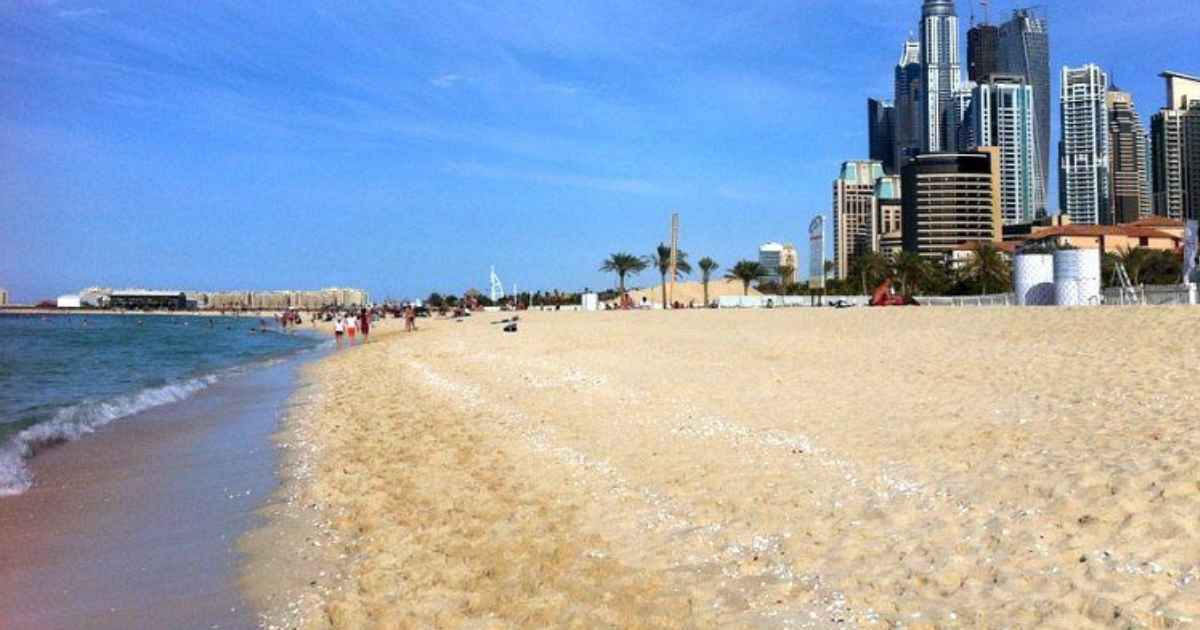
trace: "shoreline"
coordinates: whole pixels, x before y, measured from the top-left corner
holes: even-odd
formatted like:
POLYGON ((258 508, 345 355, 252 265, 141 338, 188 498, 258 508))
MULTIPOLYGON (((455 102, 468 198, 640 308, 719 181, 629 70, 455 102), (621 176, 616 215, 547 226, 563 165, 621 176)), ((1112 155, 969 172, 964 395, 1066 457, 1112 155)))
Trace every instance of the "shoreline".
POLYGON ((29 462, 36 484, 25 493, 0 499, 0 536, 10 550, 0 569, 0 626, 54 628, 202 627, 253 628, 258 623, 237 583, 241 555, 234 542, 261 523, 257 510, 276 487, 274 451, 270 439, 284 405, 300 384, 295 373, 319 354, 319 348, 266 361, 214 384, 183 401, 142 411, 97 429, 93 435, 39 452, 29 462))
MULTIPOLYGON (((178 317, 213 317, 252 318, 273 316, 283 312, 283 310, 270 310, 226 312, 207 310, 181 311, 125 311, 105 309, 67 309, 5 306, 0 308, 0 315, 27 316, 131 316, 178 317)), ((312 311, 302 311, 308 314, 312 311)))
POLYGON ((1102 627, 1118 621, 1159 627, 1192 623, 1200 617, 1200 459, 1200 433, 1189 420, 1197 403, 1186 366, 1200 359, 1200 345, 1177 337, 1194 313, 1181 309, 950 309, 522 314, 521 332, 505 336, 486 321, 437 322, 412 337, 380 337, 365 349, 334 354, 306 367, 307 388, 284 424, 281 491, 257 540, 287 540, 271 548, 250 542, 245 587, 261 586, 294 566, 290 596, 276 588, 265 623, 308 628, 492 625, 514 626, 609 625, 632 627, 885 625, 1102 627))
MULTIPOLYGON (((317 360, 308 362, 298 370, 296 387, 270 440, 277 460, 274 472, 277 488, 256 511, 259 524, 241 535, 236 544, 241 557, 238 567, 239 588, 256 613, 260 628, 328 628, 332 621, 324 607, 326 601, 341 590, 349 559, 337 550, 342 541, 331 525, 341 515, 330 512, 328 498, 315 493, 311 482, 322 462, 323 445, 318 435, 321 408, 330 398, 328 367, 330 362, 351 352, 384 347, 383 342, 403 335, 403 321, 398 319, 385 319, 373 325, 370 343, 339 350, 331 350, 317 360)), ((314 334, 332 336, 333 324, 319 321, 314 334)))

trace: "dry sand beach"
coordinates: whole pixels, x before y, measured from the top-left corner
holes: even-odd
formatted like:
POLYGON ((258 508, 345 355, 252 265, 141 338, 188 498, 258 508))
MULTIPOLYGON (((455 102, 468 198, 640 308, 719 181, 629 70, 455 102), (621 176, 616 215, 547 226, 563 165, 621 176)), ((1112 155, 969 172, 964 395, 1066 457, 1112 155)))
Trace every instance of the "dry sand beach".
POLYGON ((415 335, 395 334, 395 322, 376 329, 373 343, 310 365, 280 443, 286 458, 284 489, 266 511, 272 524, 246 538, 245 586, 269 627, 340 628, 461 627, 1185 627, 1200 623, 1200 436, 1197 408, 1200 312, 1187 308, 1059 310, 927 309, 828 310, 530 313, 516 335, 503 335, 483 314, 466 323, 424 321, 415 335))

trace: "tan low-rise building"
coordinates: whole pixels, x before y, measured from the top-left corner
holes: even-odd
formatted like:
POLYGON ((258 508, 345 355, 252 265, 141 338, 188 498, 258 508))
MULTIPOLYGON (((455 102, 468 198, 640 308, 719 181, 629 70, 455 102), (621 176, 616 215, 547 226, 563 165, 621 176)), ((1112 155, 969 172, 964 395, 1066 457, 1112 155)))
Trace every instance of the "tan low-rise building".
POLYGON ((1049 228, 1035 232, 1025 243, 1046 243, 1061 247, 1102 250, 1105 254, 1119 254, 1127 250, 1141 248, 1165 251, 1179 251, 1182 242, 1182 238, 1164 230, 1131 224, 1113 226, 1099 225, 1071 225, 1049 228))

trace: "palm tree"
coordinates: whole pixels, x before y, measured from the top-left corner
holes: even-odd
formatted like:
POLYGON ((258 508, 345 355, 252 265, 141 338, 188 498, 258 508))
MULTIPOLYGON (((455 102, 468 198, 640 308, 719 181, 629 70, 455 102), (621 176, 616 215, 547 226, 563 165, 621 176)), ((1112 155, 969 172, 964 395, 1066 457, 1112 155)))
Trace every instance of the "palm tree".
POLYGON ((747 260, 743 260, 736 263, 733 268, 726 273, 725 278, 732 280, 739 280, 743 283, 744 295, 748 295, 748 291, 751 283, 756 280, 767 276, 766 269, 758 262, 747 260))
POLYGON ((782 264, 778 267, 778 273, 780 280, 781 294, 785 295, 788 294, 788 289, 794 284, 796 280, 795 276, 796 268, 790 265, 782 264))
POLYGON ((884 256, 876 252, 868 252, 853 258, 851 275, 857 275, 861 278, 863 295, 867 295, 870 289, 884 282, 890 274, 891 270, 890 261, 884 256))
POLYGON ((704 302, 706 308, 709 304, 709 283, 711 278, 711 274, 719 268, 719 264, 714 260, 708 257, 704 257, 697 263, 701 271, 703 288, 704 302))
POLYGON ((617 273, 619 281, 619 292, 618 299, 622 299, 625 294, 625 280, 627 275, 636 275, 647 268, 647 262, 638 257, 628 253, 623 252, 619 252, 610 255, 610 257, 603 262, 600 271, 617 273))
POLYGON ((1010 265, 1001 251, 992 242, 980 241, 973 256, 964 268, 966 276, 978 282, 981 288, 981 295, 987 295, 989 285, 997 290, 1007 290, 1011 283, 1011 272, 1010 265))
POLYGON ((1137 287, 1140 283, 1142 271, 1150 260, 1148 249, 1127 247, 1118 252, 1117 261, 1124 266, 1132 284, 1137 287))
MULTIPOLYGON (((667 277, 670 272, 670 265, 671 247, 660 242, 656 249, 647 260, 650 265, 657 268, 662 279, 662 287, 663 309, 671 308, 667 301, 667 277)), ((687 253, 679 249, 676 258, 676 264, 675 279, 691 273, 691 267, 687 260, 687 253)))
POLYGON ((932 275, 929 263, 917 253, 910 251, 902 251, 894 260, 893 267, 900 284, 901 295, 909 296, 920 290, 922 285, 932 275))

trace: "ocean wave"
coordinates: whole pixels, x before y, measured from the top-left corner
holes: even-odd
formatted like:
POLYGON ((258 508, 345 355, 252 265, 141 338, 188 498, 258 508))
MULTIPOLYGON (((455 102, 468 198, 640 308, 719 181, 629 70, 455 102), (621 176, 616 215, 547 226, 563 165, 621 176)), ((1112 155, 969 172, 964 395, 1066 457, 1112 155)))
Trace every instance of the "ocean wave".
POLYGON ((51 419, 35 424, 19 432, 10 439, 9 443, 0 448, 0 497, 21 494, 32 486, 33 478, 26 461, 40 450, 53 445, 76 440, 111 422, 153 408, 185 400, 216 382, 218 376, 211 375, 143 390, 134 394, 120 396, 101 401, 81 403, 58 410, 51 419))

